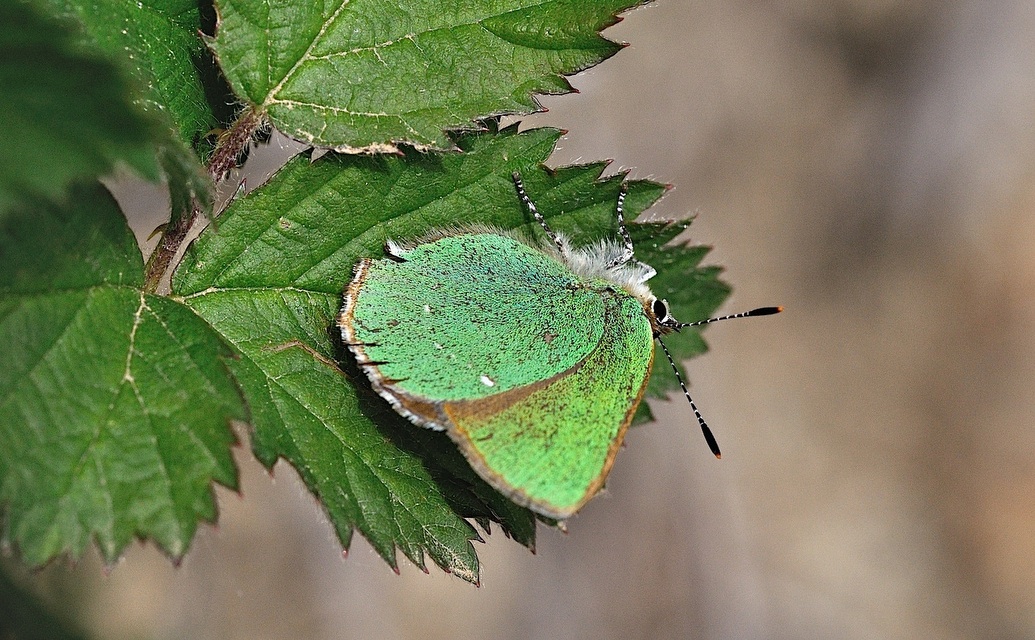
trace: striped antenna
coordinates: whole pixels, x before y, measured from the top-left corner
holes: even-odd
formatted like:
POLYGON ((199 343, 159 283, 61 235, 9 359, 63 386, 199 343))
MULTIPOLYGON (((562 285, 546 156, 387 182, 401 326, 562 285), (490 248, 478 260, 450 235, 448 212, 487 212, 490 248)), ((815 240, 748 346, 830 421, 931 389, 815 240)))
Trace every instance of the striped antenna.
POLYGON ((669 362, 686 397, 699 423, 706 441, 711 451, 717 458, 721 458, 721 452, 715 438, 693 400, 683 380, 669 351, 662 341, 658 337, 658 341, 669 362))
MULTIPOLYGON (((657 340, 666 356, 687 399, 698 421, 709 448, 716 458, 721 458, 721 452, 714 436, 692 398, 678 369, 675 362, 666 346, 658 336, 657 340)), ((776 314, 782 311, 782 307, 764 307, 745 312, 702 320, 689 323, 682 323, 671 321, 661 323, 664 327, 678 331, 682 328, 700 326, 714 322, 732 319, 776 314)))
POLYGON ((782 312, 784 307, 777 306, 773 307, 764 307, 745 312, 702 320, 689 323, 674 323, 668 326, 672 329, 678 330, 682 328, 706 325, 715 322, 732 319, 770 315, 782 312))

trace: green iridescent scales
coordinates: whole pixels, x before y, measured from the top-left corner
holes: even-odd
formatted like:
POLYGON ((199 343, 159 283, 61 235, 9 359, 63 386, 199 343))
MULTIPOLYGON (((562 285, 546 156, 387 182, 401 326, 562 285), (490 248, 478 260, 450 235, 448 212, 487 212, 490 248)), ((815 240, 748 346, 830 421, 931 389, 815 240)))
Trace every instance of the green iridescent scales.
POLYGON ((361 295, 353 315, 360 341, 377 343, 364 349, 372 360, 386 363, 378 368, 386 378, 399 380, 399 390, 442 400, 475 399, 551 377, 571 367, 588 354, 603 333, 599 321, 579 325, 581 319, 604 316, 602 300, 590 290, 568 290, 578 284, 576 277, 568 268, 538 251, 511 238, 496 234, 449 236, 435 242, 419 245, 405 254, 406 263, 392 260, 369 261, 361 295), (495 384, 491 387, 482 381, 483 374, 495 384))
POLYGON ((467 232, 448 235, 398 251, 395 258, 361 261, 349 289, 340 321, 347 341, 379 393, 415 423, 447 430, 478 473, 501 492, 545 515, 564 519, 576 511, 600 490, 647 382, 654 349, 652 327, 641 301, 607 280, 582 278, 554 257, 498 232, 467 232))
POLYGON ((499 410, 485 402, 481 408, 472 403, 446 408, 465 454, 482 476, 498 472, 510 497, 544 514, 562 518, 575 512, 601 489, 637 407, 648 376, 653 350, 651 331, 639 302, 623 293, 609 293, 603 322, 604 334, 590 355, 566 373, 537 385, 525 397, 499 410))

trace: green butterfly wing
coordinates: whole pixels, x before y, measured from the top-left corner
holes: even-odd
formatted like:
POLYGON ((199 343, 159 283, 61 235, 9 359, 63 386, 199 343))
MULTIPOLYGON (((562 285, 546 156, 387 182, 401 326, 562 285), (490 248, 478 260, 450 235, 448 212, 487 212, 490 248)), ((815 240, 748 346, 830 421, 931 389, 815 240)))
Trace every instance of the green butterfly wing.
POLYGON ((583 279, 553 257, 503 234, 473 232, 450 235, 398 251, 397 259, 362 260, 347 291, 340 322, 345 340, 377 390, 402 414, 421 424, 446 429, 477 472, 490 484, 519 503, 551 517, 564 518, 575 512, 601 488, 644 390, 653 356, 653 334, 642 304, 630 294, 603 281, 583 279))
POLYGON ((480 476, 513 500, 547 516, 563 519, 576 512, 601 489, 644 391, 653 357, 653 335, 639 300, 623 294, 614 294, 606 299, 605 331, 600 341, 588 357, 566 372, 526 387, 481 400, 446 403, 442 410, 451 420, 449 432, 480 476))
POLYGON ((557 260, 511 237, 493 233, 472 233, 444 237, 401 252, 401 260, 370 260, 362 262, 348 291, 342 319, 346 342, 361 345, 353 349, 359 360, 374 363, 371 377, 395 382, 391 386, 400 393, 435 401, 474 399, 493 395, 556 375, 583 359, 596 346, 603 331, 603 303, 598 294, 583 287, 577 276, 557 260))

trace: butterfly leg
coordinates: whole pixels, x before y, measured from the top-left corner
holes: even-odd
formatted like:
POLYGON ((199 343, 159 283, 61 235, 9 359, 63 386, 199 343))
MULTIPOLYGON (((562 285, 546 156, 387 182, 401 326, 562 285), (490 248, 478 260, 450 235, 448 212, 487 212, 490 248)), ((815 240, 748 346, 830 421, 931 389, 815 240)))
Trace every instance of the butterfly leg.
POLYGON ((628 190, 627 183, 623 182, 618 197, 616 205, 616 215, 618 223, 619 233, 622 238, 624 246, 622 254, 613 259, 607 266, 608 270, 625 264, 633 258, 634 253, 632 240, 625 223, 624 216, 624 203, 628 190))
POLYGON ((519 198, 545 232, 548 237, 562 254, 567 253, 567 248, 556 233, 550 228, 545 219, 539 211, 534 203, 527 194, 524 188, 520 173, 516 172, 512 172, 512 178, 515 184, 519 198))

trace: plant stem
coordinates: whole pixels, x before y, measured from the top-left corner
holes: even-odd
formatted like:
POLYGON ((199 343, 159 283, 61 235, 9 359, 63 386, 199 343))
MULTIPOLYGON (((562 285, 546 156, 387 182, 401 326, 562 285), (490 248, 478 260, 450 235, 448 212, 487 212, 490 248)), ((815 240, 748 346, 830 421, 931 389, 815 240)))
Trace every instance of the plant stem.
MULTIPOLYGON (((229 129, 225 131, 218 141, 206 169, 213 182, 218 185, 235 166, 237 160, 245 150, 264 120, 264 114, 251 106, 243 112, 229 129)), ((145 269, 144 291, 155 293, 163 277, 169 270, 175 257, 188 234, 202 212, 198 200, 194 197, 190 211, 171 222, 163 232, 158 244, 148 260, 145 269)))

